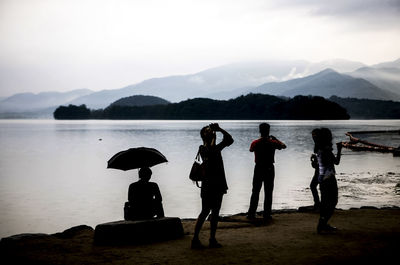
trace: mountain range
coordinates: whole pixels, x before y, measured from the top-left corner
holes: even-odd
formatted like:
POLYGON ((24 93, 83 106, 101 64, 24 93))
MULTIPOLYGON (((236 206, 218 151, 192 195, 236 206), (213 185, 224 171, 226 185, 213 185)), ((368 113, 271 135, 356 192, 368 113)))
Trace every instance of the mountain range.
POLYGON ((283 82, 275 82, 262 85, 248 91, 250 93, 259 93, 284 96, 289 97, 293 97, 297 95, 314 95, 328 98, 335 95, 341 97, 373 99, 384 100, 400 100, 400 85, 398 88, 396 93, 388 89, 386 90, 382 89, 368 81, 362 78, 356 78, 349 75, 341 74, 331 69, 326 69, 316 74, 283 82))
POLYGON ((326 97, 334 96, 360 98, 390 100, 400 101, 400 60, 368 66, 362 63, 343 60, 335 60, 312 63, 305 61, 271 61, 236 63, 209 69, 193 74, 149 79, 142 82, 118 89, 112 89, 95 92, 87 89, 81 89, 63 93, 57 92, 48 92, 36 94, 28 93, 14 95, 0 100, 0 117, 6 113, 37 112, 47 110, 50 116, 57 106, 70 104, 79 105, 84 104, 91 109, 98 109, 107 107, 112 103, 122 98, 134 95, 150 95, 159 97, 172 102, 179 102, 190 98, 203 97, 220 100, 233 98, 250 93, 262 93, 290 97, 297 95, 314 95, 326 97))
POLYGON ((312 63, 304 61, 273 61, 253 62, 235 63, 213 68, 197 73, 189 75, 173 76, 149 79, 137 84, 114 90, 103 90, 75 100, 70 103, 76 105, 85 104, 90 108, 104 108, 117 99, 134 95, 150 95, 160 97, 172 102, 178 102, 189 98, 204 97, 215 99, 230 99, 244 94, 250 89, 268 82, 277 82, 310 75, 323 70, 327 67, 344 72, 353 71, 366 65, 360 63, 342 60, 334 60, 317 63, 312 63))

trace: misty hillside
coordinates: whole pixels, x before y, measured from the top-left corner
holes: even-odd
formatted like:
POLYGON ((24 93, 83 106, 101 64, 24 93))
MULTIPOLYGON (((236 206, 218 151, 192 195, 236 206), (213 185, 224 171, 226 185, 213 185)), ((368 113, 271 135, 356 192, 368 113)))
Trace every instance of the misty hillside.
POLYGON ((153 96, 137 95, 135 96, 134 96, 122 98, 112 103, 110 106, 126 106, 130 107, 137 106, 142 106, 161 105, 165 105, 170 103, 170 102, 161 98, 153 96))
POLYGON ((366 65, 360 63, 343 60, 334 60, 317 63, 312 63, 305 61, 296 61, 270 60, 270 61, 235 63, 209 69, 195 74, 148 79, 140 83, 132 85, 119 89, 99 91, 87 96, 82 97, 69 103, 76 105, 86 104, 90 108, 95 109, 100 108, 104 108, 113 102, 123 97, 143 94, 157 96, 172 102, 178 102, 189 98, 202 97, 207 97, 215 99, 226 99, 233 98, 246 93, 250 88, 258 86, 267 82, 276 82, 289 80, 298 77, 303 77, 320 71, 324 69, 328 66, 338 71, 353 71, 366 65))
POLYGON ((393 93, 400 95, 400 68, 393 68, 395 67, 389 68, 385 67, 385 68, 381 67, 381 68, 364 67, 347 74, 356 78, 362 78, 370 82, 376 86, 382 89, 387 90, 393 93))
POLYGON ((363 79, 358 78, 354 78, 348 75, 341 74, 331 69, 327 69, 316 74, 302 78, 295 79, 284 82, 276 83, 267 83, 249 91, 253 93, 259 93, 292 97, 299 95, 309 95, 320 96, 328 98, 334 95, 341 97, 363 98, 385 100, 400 100, 400 95, 382 89, 363 79))
POLYGON ((385 62, 373 65, 370 67, 377 68, 400 68, 400 58, 394 61, 386 62, 385 62))
POLYGON ((77 98, 93 93, 93 91, 86 89, 79 89, 66 92, 44 92, 36 94, 30 93, 20 93, 4 99, 0 103, 0 112, 24 112, 35 111, 49 108, 64 104, 77 98))

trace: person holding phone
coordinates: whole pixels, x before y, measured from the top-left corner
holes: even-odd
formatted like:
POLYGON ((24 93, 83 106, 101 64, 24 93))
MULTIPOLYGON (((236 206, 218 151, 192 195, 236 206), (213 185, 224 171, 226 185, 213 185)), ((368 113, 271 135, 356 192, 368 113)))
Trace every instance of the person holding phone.
POLYGON ((261 188, 264 182, 264 208, 263 217, 265 222, 273 218, 271 216, 272 201, 275 173, 274 162, 275 150, 285 149, 286 145, 270 134, 270 125, 267 123, 261 123, 259 126, 260 138, 253 141, 250 146, 250 152, 254 152, 255 158, 255 163, 252 186, 252 191, 249 209, 246 217, 251 220, 256 218, 255 217, 259 199, 259 195, 261 188))
POLYGON ((234 141, 230 134, 219 126, 218 123, 213 123, 202 128, 200 134, 204 144, 199 146, 199 152, 205 166, 205 177, 202 182, 201 191, 202 210, 198 217, 195 227, 194 235, 192 240, 191 247, 193 249, 199 249, 204 247, 199 240, 199 234, 204 222, 211 211, 210 220, 210 231, 209 248, 218 248, 223 246, 216 240, 216 233, 221 205, 223 196, 227 192, 228 188, 224 168, 221 152, 224 148, 231 145, 234 141), (216 145, 216 132, 222 133, 223 137, 222 141, 216 145))
POLYGON ((319 221, 317 227, 317 233, 330 232, 336 231, 338 229, 328 224, 328 222, 333 214, 338 201, 338 189, 336 177, 335 165, 338 165, 340 162, 342 146, 340 142, 336 144, 337 146, 337 152, 336 157, 333 153, 332 142, 332 132, 327 128, 320 128, 314 132, 313 139, 315 144, 314 151, 317 155, 319 170, 318 180, 321 194, 320 213, 319 221))

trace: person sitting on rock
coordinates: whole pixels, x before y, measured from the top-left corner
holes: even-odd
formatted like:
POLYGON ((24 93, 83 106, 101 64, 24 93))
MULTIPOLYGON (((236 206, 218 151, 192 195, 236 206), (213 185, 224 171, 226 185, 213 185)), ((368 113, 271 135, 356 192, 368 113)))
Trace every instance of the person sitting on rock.
POLYGON ((128 202, 125 202, 124 215, 125 220, 136 220, 151 219, 155 217, 159 218, 164 217, 164 212, 162 204, 162 197, 159 188, 157 184, 149 181, 151 177, 152 173, 151 169, 147 167, 139 169, 139 180, 133 183, 129 186, 128 197, 128 202))

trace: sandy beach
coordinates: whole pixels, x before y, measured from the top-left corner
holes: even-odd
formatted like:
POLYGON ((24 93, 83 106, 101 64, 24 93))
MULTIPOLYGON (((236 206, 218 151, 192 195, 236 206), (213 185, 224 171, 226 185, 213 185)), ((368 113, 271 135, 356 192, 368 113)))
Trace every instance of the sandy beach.
MULTIPOLYGON (((274 213, 272 222, 265 224, 258 222, 249 222, 244 215, 237 215, 226 217, 220 222, 217 237, 223 247, 219 249, 213 249, 191 250, 190 246, 195 220, 182 220, 185 236, 179 239, 149 244, 124 246, 94 246, 93 241, 94 229, 87 226, 76 227, 61 233, 51 235, 41 234, 18 235, 1 240, 1 245, 2 264, 388 264, 391 259, 397 260, 400 249, 400 208, 377 209, 371 208, 363 208, 347 210, 337 210, 331 221, 332 225, 337 226, 339 230, 335 233, 322 235, 316 233, 316 225, 319 217, 318 213, 293 211, 274 213)), ((208 243, 209 225, 207 221, 201 235, 201 239, 204 244, 208 243)))

